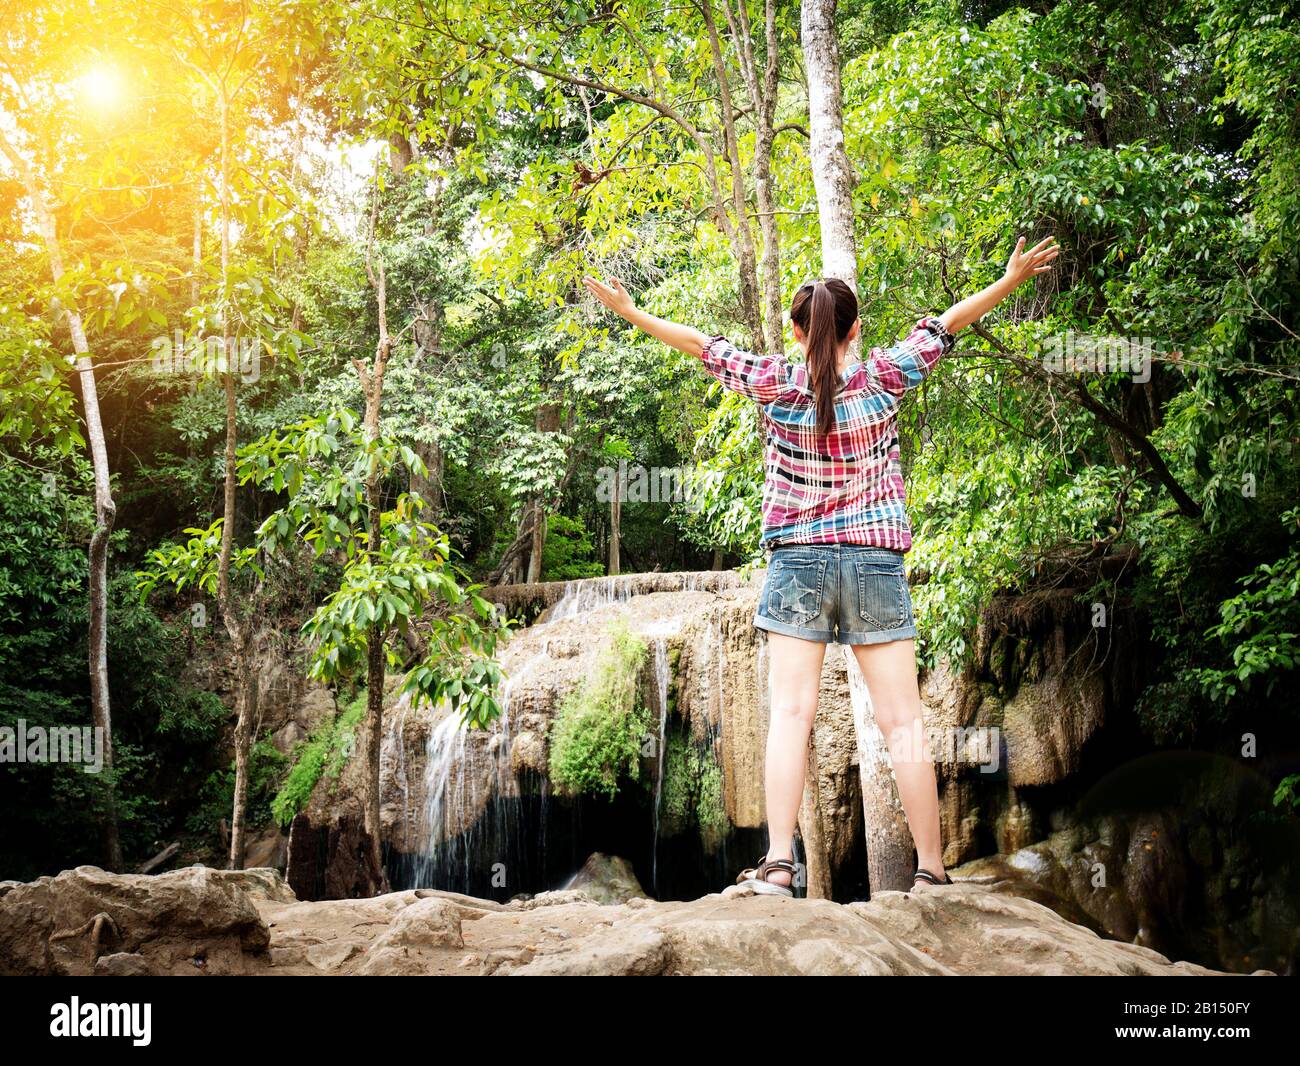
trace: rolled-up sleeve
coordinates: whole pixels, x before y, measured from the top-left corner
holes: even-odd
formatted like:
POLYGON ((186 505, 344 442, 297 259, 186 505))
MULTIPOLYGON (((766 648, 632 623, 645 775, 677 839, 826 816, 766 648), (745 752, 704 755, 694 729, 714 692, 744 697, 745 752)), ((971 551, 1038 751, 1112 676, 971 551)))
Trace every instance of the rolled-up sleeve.
POLYGON ((872 349, 868 362, 874 376, 885 391, 899 395, 918 386, 938 362, 955 344, 955 337, 948 332, 937 316, 927 316, 920 319, 906 338, 891 347, 872 349))
POLYGON ((701 353, 701 359, 706 370, 724 386, 760 403, 767 403, 775 400, 790 384, 790 365, 784 356, 755 354, 737 348, 722 335, 715 335, 706 342, 701 353))

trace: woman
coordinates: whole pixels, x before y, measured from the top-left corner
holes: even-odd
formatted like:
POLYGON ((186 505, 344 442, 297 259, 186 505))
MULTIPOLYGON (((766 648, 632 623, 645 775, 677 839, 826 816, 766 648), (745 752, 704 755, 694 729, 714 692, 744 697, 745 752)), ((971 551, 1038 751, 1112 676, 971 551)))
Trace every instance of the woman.
POLYGON ((1021 236, 1000 280, 935 317, 922 317, 908 337, 892 348, 872 348, 861 361, 850 361, 847 350, 861 329, 856 298, 847 284, 835 279, 806 283, 794 296, 790 312, 794 338, 804 348, 804 363, 739 350, 724 338, 642 312, 616 278, 608 285, 588 276, 583 283, 599 301, 634 325, 675 348, 698 357, 719 382, 761 404, 766 440, 762 543, 771 557, 754 624, 768 633, 770 713, 765 772, 769 849, 756 866, 737 877, 764 894, 792 895, 794 837, 826 645, 834 641, 851 646, 864 677, 879 726, 888 744, 898 789, 917 853, 915 884, 952 884, 943 864, 936 778, 928 750, 912 752, 912 738, 923 735, 914 643, 916 633, 903 559, 911 545, 896 426, 899 403, 953 345, 955 335, 1001 302, 1030 277, 1049 271, 1060 249, 1049 236, 1026 252, 1021 236))

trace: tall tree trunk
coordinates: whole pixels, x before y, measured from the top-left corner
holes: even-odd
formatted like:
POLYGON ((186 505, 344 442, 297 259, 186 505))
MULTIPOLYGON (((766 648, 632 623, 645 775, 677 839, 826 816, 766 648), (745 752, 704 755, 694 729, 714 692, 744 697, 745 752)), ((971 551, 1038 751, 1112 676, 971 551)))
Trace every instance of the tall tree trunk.
POLYGON ((608 569, 608 575, 613 576, 620 574, 621 503, 621 485, 617 484, 618 480, 616 476, 616 485, 610 501, 610 523, 608 569))
POLYGON ((755 185, 755 198, 763 244, 762 260, 763 280, 764 324, 767 350, 775 355, 784 351, 783 320, 783 297, 780 258, 779 228, 776 217, 776 200, 773 192, 771 176, 779 69, 779 45, 776 33, 774 0, 767 0, 765 7, 765 31, 767 55, 764 85, 757 128, 754 165, 755 185))
MULTIPOLYGON (((377 622, 371 625, 367 637, 367 711, 363 731, 364 766, 362 796, 365 829, 368 836, 370 869, 367 874, 376 892, 388 891, 388 881, 382 858, 382 831, 380 798, 384 695, 386 672, 386 626, 377 622)), ((373 256, 374 235, 377 222, 379 193, 376 187, 372 190, 371 221, 366 256, 366 273, 376 297, 379 336, 372 366, 368 369, 359 361, 355 361, 366 402, 363 430, 366 441, 373 448, 380 438, 380 419, 385 372, 394 342, 388 327, 386 277, 382 256, 373 256)), ((368 520, 366 552, 372 559, 378 555, 382 546, 381 471, 373 461, 366 476, 365 491, 368 520)))
MULTIPOLYGON (((364 822, 370 845, 371 876, 377 882, 377 891, 387 891, 387 880, 382 861, 382 831, 380 805, 380 769, 383 722, 384 691, 386 675, 386 636, 384 627, 377 623, 370 628, 367 638, 367 710, 364 728, 364 776, 363 796, 364 822)), ((365 439, 372 445, 379 439, 379 420, 383 375, 390 348, 386 326, 381 325, 381 339, 366 390, 367 403, 364 424, 365 439)), ((367 552, 373 556, 381 549, 381 521, 382 509, 380 475, 376 465, 366 478, 366 498, 369 520, 367 552)))
MULTIPOLYGON (((108 605, 107 574, 108 547, 116 515, 94 369, 81 317, 75 309, 67 309, 67 321, 76 361, 95 489, 95 525, 88 548, 89 621, 88 626, 88 663, 92 720, 102 737, 103 770, 107 775, 106 799, 108 808, 102 827, 102 844, 108 869, 121 871, 123 863, 120 841, 113 763, 113 740, 107 658, 108 605)), ((12 163, 30 199, 49 259, 51 275, 57 284, 65 270, 61 244, 51 206, 28 160, 0 133, 0 150, 12 163)))
POLYGON ((442 487, 445 469, 445 459, 443 451, 437 442, 416 442, 413 449, 424 464, 427 472, 423 474, 411 472, 409 478, 409 490, 420 497, 424 505, 421 514, 422 520, 437 524, 441 518, 445 505, 445 498, 442 487))
POLYGON ((771 176, 780 63, 780 44, 776 28, 776 0, 764 0, 764 65, 760 74, 748 9, 745 3, 737 4, 734 10, 729 2, 722 5, 738 57, 741 73, 753 104, 755 125, 755 146, 753 159, 754 193, 762 244, 760 260, 762 289, 761 312, 765 350, 777 355, 784 351, 782 282, 780 264, 779 230, 776 220, 776 203, 771 176))
POLYGON ((526 578, 527 583, 536 583, 542 580, 542 559, 546 535, 546 516, 540 495, 533 497, 530 503, 532 515, 532 527, 529 560, 526 578))
MULTIPOLYGON (((854 176, 845 145, 842 118, 842 92, 839 50, 834 22, 838 0, 803 0, 801 10, 801 37, 808 83, 810 154, 820 222, 823 277, 841 279, 857 292, 855 217, 853 203, 854 176)), ((856 358, 860 351, 860 337, 850 344, 849 357, 856 358)))
POLYGON ((233 339, 230 328, 231 310, 229 303, 230 236, 230 177, 229 100, 223 84, 217 94, 220 120, 220 208, 221 222, 220 249, 223 380, 225 399, 225 434, 222 532, 218 561, 218 604, 224 625, 231 641, 236 681, 235 776, 229 858, 229 868, 238 870, 244 868, 246 845, 246 820, 252 723, 256 713, 257 691, 252 672, 249 624, 244 618, 231 586, 231 570, 235 529, 237 522, 237 471, 238 423, 236 389, 233 367, 233 339))
POLYGON ((202 263, 202 186, 196 179, 195 188, 195 197, 192 220, 192 272, 190 292, 191 305, 198 305, 200 298, 202 263))
MULTIPOLYGON (((854 178, 845 147, 842 119, 842 98, 839 52, 835 29, 836 0, 803 0, 801 11, 801 38, 808 81, 810 153, 819 213, 824 277, 839 278, 856 291, 857 273, 853 199, 854 178)), ((884 758, 859 759, 868 854, 869 881, 872 892, 907 887, 910 883, 911 842, 905 822, 893 814, 902 810, 894 779, 884 758)), ((861 751, 880 751, 878 730, 868 715, 856 723, 861 751)))
POLYGON ((854 178, 845 147, 842 118, 842 97, 839 52, 834 23, 837 0, 803 0, 801 14, 801 37, 808 82, 810 153, 820 224, 823 276, 843 280, 856 292, 857 272, 853 198, 854 178))
MULTIPOLYGON (((549 500, 539 491, 532 499, 533 522, 529 562, 526 580, 530 583, 541 581, 543 572, 543 554, 547 533, 546 513, 549 500)), ((539 433, 554 434, 561 429, 562 408, 560 403, 547 399, 538 405, 535 414, 535 428, 539 433)), ((547 380, 543 381, 543 389, 547 388, 547 380)))
POLYGON ((108 773, 107 810, 102 832, 107 864, 110 870, 119 871, 124 867, 119 833, 116 784, 113 775, 113 738, 107 656, 108 610, 107 572, 109 540, 115 523, 116 509, 112 495, 104 432, 100 415, 96 380, 80 315, 72 311, 68 318, 75 351, 95 484, 95 526, 88 549, 89 593, 88 660, 93 724, 101 731, 103 751, 103 770, 108 773))
POLYGON ((722 53, 711 0, 704 0, 701 7, 708 32, 713 63, 719 89, 724 137, 724 152, 730 168, 732 206, 736 219, 733 243, 738 262, 740 287, 741 317, 749 330, 755 350, 762 350, 766 342, 759 297, 757 256, 748 215, 748 204, 741 161, 728 71, 722 53))

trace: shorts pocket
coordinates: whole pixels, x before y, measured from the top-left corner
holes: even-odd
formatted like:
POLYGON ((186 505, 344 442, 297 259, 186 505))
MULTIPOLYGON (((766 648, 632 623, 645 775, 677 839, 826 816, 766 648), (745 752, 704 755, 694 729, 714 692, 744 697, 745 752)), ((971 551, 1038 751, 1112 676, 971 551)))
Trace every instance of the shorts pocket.
POLYGON ((900 628, 911 623, 911 609, 910 596, 901 562, 897 565, 865 561, 854 562, 857 576, 858 609, 861 620, 881 632, 900 628))
POLYGON ((770 618, 788 625, 802 626, 818 617, 822 610, 823 589, 827 563, 825 559, 802 555, 774 557, 768 570, 766 597, 766 613, 770 618))

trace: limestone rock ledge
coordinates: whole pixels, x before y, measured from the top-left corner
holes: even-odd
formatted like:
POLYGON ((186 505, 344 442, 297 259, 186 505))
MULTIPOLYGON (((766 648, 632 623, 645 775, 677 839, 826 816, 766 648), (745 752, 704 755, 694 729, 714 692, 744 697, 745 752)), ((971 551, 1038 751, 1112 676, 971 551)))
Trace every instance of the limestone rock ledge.
POLYGON ((659 902, 637 897, 616 905, 600 905, 580 890, 552 892, 506 904, 441 891, 413 890, 364 899, 298 902, 274 870, 228 872, 196 866, 155 876, 110 874, 93 867, 82 867, 28 884, 0 883, 0 975, 22 974, 503 975, 1207 975, 1215 971, 1168 959, 1149 949, 1102 938, 1039 904, 989 886, 968 884, 880 894, 869 902, 842 905, 823 899, 787 899, 757 896, 744 886, 685 902, 659 902))

